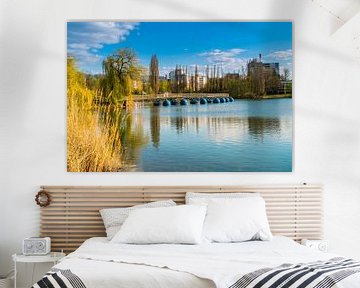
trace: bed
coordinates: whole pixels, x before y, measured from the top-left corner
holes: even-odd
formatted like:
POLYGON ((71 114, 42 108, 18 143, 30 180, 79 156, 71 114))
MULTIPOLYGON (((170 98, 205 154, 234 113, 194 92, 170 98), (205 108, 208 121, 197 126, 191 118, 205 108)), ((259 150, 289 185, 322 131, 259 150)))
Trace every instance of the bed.
POLYGON ((346 287, 353 288, 360 287, 360 262, 313 250, 299 244, 299 240, 306 238, 319 239, 322 235, 322 204, 321 185, 292 185, 288 186, 195 187, 160 188, 156 187, 131 188, 127 187, 43 187, 51 196, 53 204, 42 209, 41 215, 42 233, 54 237, 53 250, 63 247, 67 252, 72 252, 59 263, 33 287, 121 287, 158 288, 167 287, 215 287, 220 288, 251 287, 258 288, 273 287, 314 287, 318 288, 335 287, 346 287), (197 245, 169 244, 140 245, 111 243, 104 237, 90 237, 94 236, 105 236, 104 227, 98 224, 98 216, 95 211, 103 207, 126 207, 131 205, 164 199, 172 199, 183 204, 186 191, 209 192, 260 192, 267 204, 267 211, 271 229, 275 235, 271 241, 249 241, 238 243, 202 243, 197 245), (84 241, 83 237, 90 238, 84 241))
MULTIPOLYGON (((147 288, 164 287, 183 288, 188 287, 205 288, 218 287, 222 288, 237 287, 258 287, 251 284, 247 286, 241 282, 244 276, 263 269, 278 267, 285 264, 294 264, 305 263, 307 268, 315 265, 324 267, 326 262, 319 261, 329 261, 329 267, 336 263, 348 263, 352 270, 348 276, 344 273, 338 275, 338 283, 332 278, 321 278, 312 286, 299 286, 308 278, 305 274, 294 287, 346 287, 353 288, 360 287, 360 262, 343 262, 348 259, 338 258, 337 256, 313 250, 301 245, 286 237, 278 236, 269 242, 253 241, 238 243, 209 243, 197 245, 175 245, 171 244, 143 245, 112 244, 104 237, 90 238, 75 251, 54 267, 54 271, 71 271, 72 275, 66 277, 71 278, 80 277, 74 284, 67 283, 65 287, 96 287, 147 288)), ((276 274, 273 279, 269 279, 269 285, 260 287, 270 287, 280 277, 276 274)), ((296 267, 291 275, 298 275, 303 267, 296 267)), ((50 287, 40 282, 33 287, 50 287)), ((55 288, 57 282, 51 279, 55 288)), ((290 287, 288 286, 274 286, 278 287, 290 287)), ((283 271, 278 275, 284 275, 283 271)), ((285 265, 286 270, 290 267, 285 265)), ((349 273, 349 269, 345 271, 349 273)))

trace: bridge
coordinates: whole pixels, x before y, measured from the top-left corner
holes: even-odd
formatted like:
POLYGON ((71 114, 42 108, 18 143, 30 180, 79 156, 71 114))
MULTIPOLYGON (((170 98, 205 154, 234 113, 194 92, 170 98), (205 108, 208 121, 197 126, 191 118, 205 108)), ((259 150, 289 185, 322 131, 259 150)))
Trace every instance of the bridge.
POLYGON ((149 95, 133 95, 132 100, 135 102, 151 102, 156 100, 159 99, 163 100, 168 99, 175 99, 179 100, 184 98, 188 99, 201 98, 225 98, 229 97, 229 93, 163 93, 165 94, 149 95))

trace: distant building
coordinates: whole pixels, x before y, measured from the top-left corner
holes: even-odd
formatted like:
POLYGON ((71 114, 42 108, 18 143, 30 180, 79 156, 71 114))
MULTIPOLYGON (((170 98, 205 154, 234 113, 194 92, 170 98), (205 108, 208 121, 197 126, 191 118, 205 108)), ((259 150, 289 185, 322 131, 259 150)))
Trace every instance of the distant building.
POLYGON ((198 83, 199 89, 205 88, 207 81, 207 77, 203 75, 199 75, 198 79, 198 83))
POLYGON ((280 76, 280 74, 279 63, 277 62, 275 63, 263 63, 263 66, 266 71, 273 71, 277 74, 276 75, 280 76))
POLYGON ((171 71, 170 70, 169 76, 169 80, 174 81, 175 81, 175 70, 171 71))
POLYGON ((247 65, 247 75, 250 76, 255 74, 259 71, 262 71, 263 69, 263 63, 259 61, 256 59, 252 59, 247 65))
POLYGON ((196 92, 204 88, 207 82, 207 77, 198 72, 197 68, 195 68, 195 74, 191 75, 188 71, 187 67, 177 66, 176 66, 175 70, 171 71, 169 74, 169 79, 173 87, 175 92, 191 91, 196 92))
POLYGON ((225 79, 230 80, 239 80, 240 78, 240 74, 238 73, 226 73, 224 77, 225 79))
POLYGON ((193 75, 187 76, 187 87, 186 85, 187 90, 195 92, 197 92, 204 88, 207 82, 207 77, 201 74, 197 74, 193 75))
POLYGON ((247 65, 247 70, 248 76, 253 75, 257 72, 259 71, 263 71, 264 73, 269 72, 274 73, 274 71, 277 76, 280 76, 279 62, 267 63, 263 63, 261 58, 261 54, 259 54, 259 59, 253 58, 247 65))
POLYGON ((171 75, 170 78, 172 84, 175 92, 181 92, 185 90, 188 85, 189 80, 187 76, 187 71, 181 66, 179 66, 177 65, 174 71, 170 72, 171 75))

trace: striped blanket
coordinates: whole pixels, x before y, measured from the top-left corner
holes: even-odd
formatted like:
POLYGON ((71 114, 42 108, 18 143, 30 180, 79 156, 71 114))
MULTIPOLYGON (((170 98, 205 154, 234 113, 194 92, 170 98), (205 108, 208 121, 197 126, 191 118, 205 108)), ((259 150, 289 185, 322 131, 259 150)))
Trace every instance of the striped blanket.
MULTIPOLYGON (((228 288, 327 288, 336 287, 337 283, 349 276, 360 272, 360 262, 351 259, 339 258, 334 258, 327 261, 320 261, 302 264, 284 264, 275 268, 264 268, 250 273, 243 276, 228 288)), ((42 279, 32 286, 32 288, 86 288, 82 280, 68 269, 63 270, 54 268, 45 275, 42 279)))
POLYGON ((52 270, 47 273, 46 274, 42 279, 32 286, 32 288, 82 288, 86 288, 82 281, 78 276, 74 274, 68 269, 64 270, 58 269, 53 268, 52 270))
POLYGON ((336 283, 337 283, 349 276, 360 272, 360 262, 357 262, 351 259, 339 258, 334 258, 327 261, 319 261, 311 263, 299 264, 295 265, 291 264, 285 264, 275 268, 269 268, 261 269, 245 275, 238 280, 228 288, 312 288, 328 288, 335 287, 336 283))

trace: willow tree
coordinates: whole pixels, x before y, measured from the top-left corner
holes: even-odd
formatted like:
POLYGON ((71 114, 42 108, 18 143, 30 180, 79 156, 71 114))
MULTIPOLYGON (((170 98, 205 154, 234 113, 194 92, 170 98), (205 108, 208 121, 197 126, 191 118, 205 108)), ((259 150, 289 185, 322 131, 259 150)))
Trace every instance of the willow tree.
POLYGON ((152 55, 150 63, 149 76, 149 80, 151 88, 155 95, 157 95, 159 91, 159 83, 160 85, 159 77, 159 73, 158 60, 156 54, 152 55))
POLYGON ((133 82, 139 80, 140 74, 140 69, 138 65, 138 61, 136 55, 133 50, 126 48, 117 51, 117 53, 106 58, 103 62, 103 67, 104 77, 102 80, 102 88, 105 98, 111 102, 116 103, 124 100, 132 95, 133 82))

